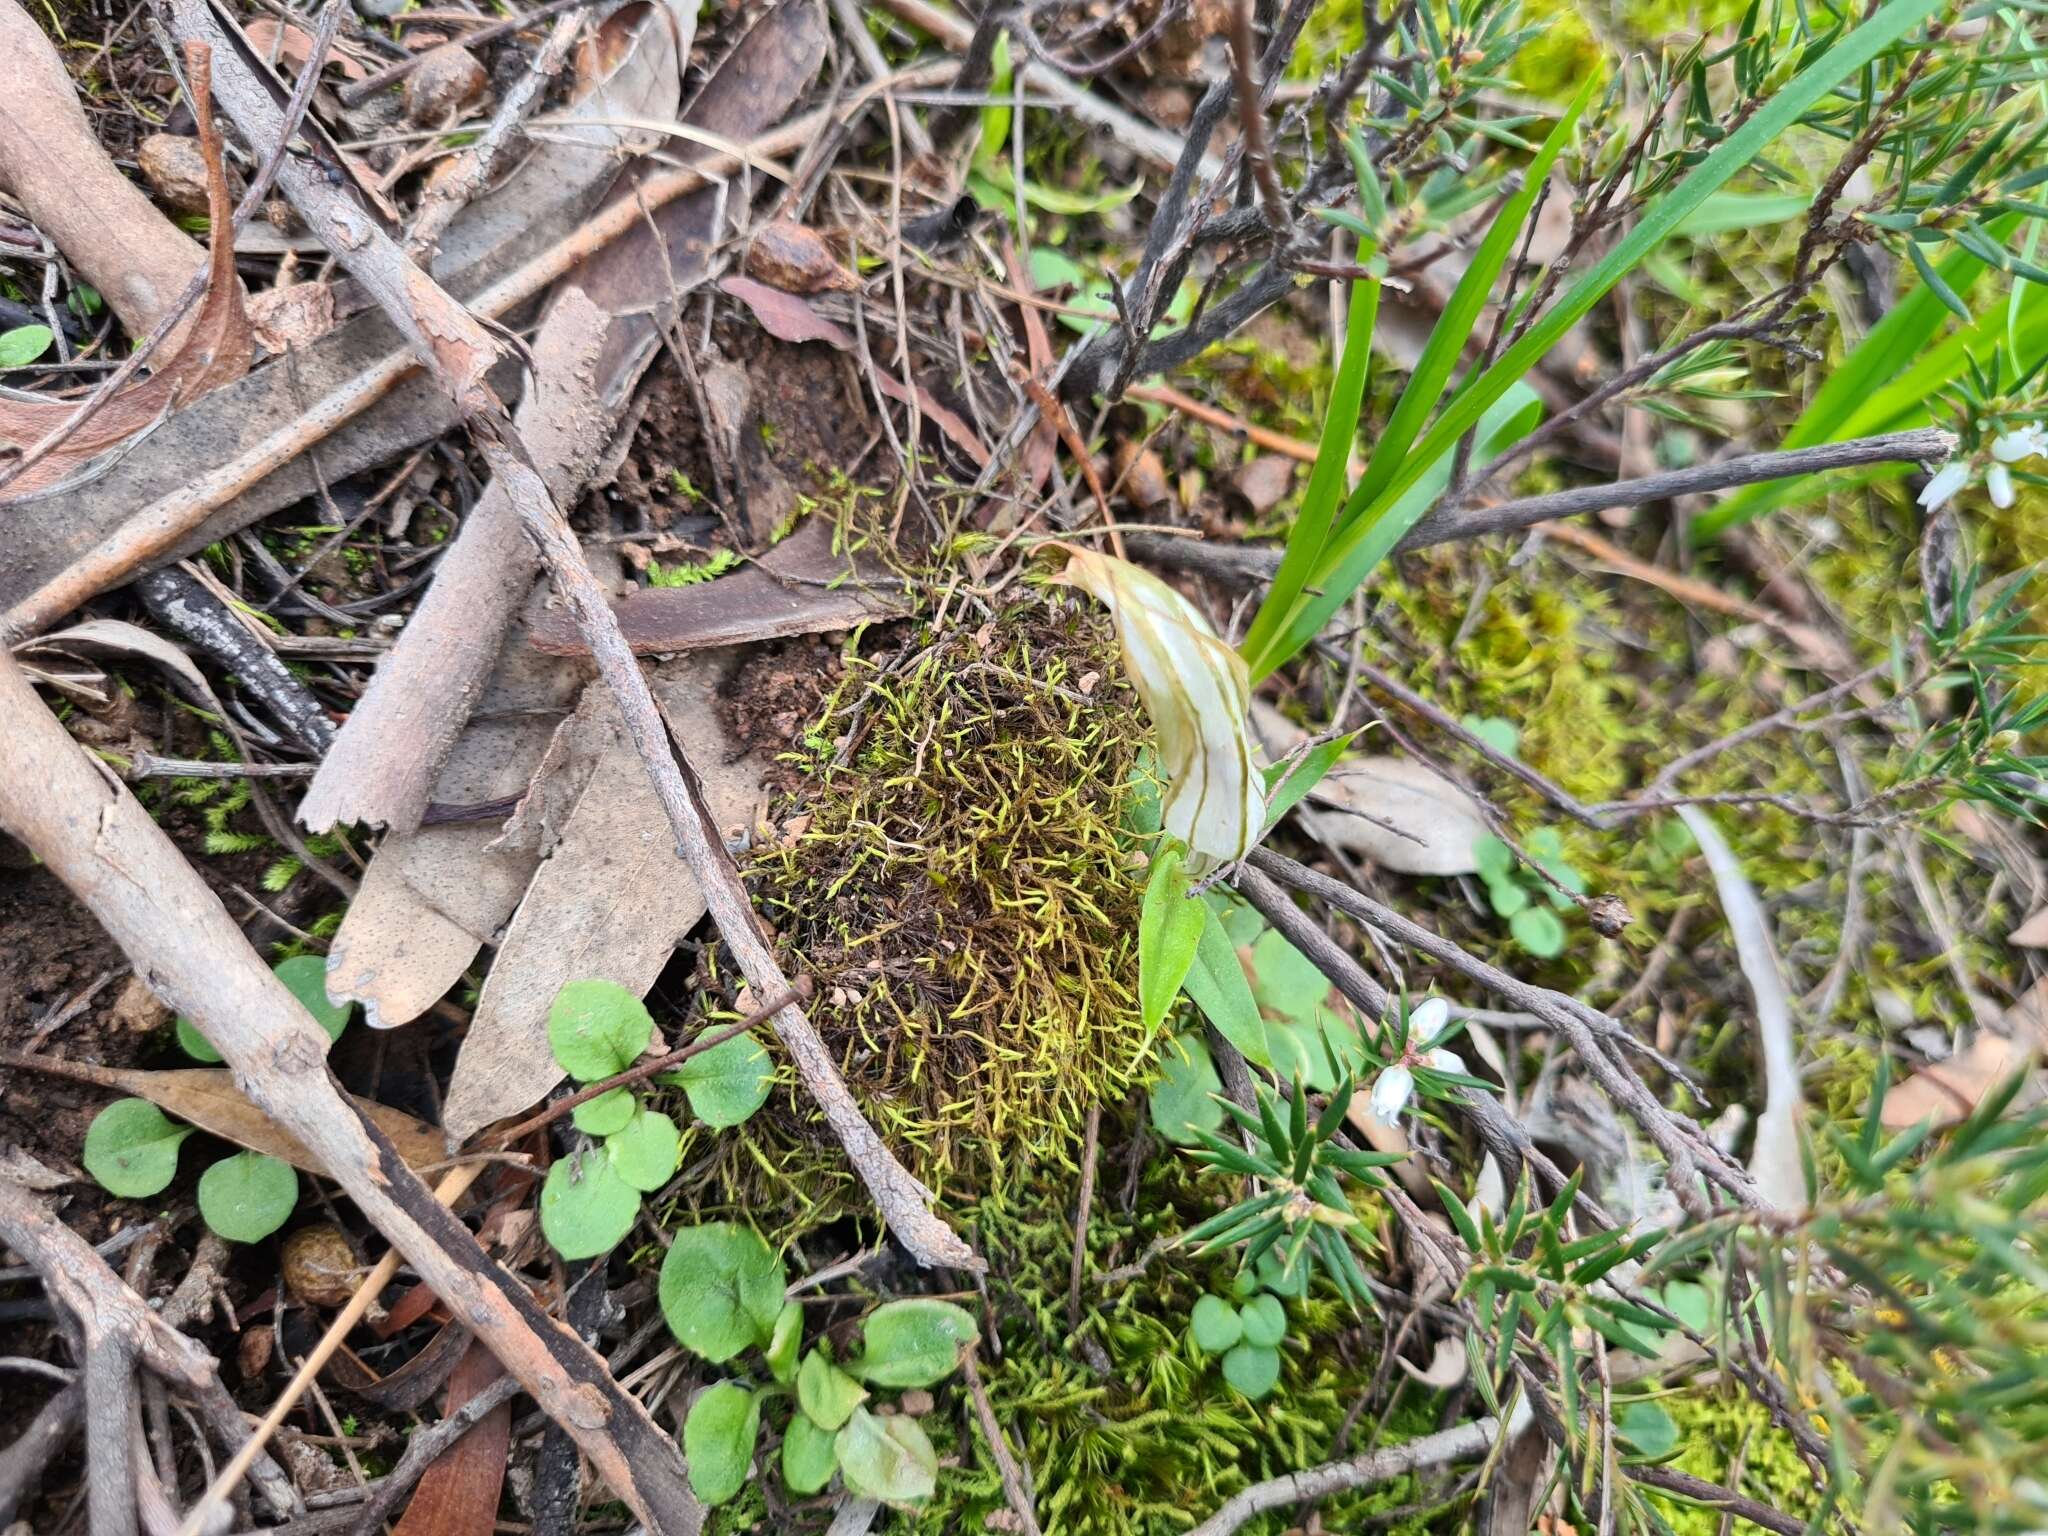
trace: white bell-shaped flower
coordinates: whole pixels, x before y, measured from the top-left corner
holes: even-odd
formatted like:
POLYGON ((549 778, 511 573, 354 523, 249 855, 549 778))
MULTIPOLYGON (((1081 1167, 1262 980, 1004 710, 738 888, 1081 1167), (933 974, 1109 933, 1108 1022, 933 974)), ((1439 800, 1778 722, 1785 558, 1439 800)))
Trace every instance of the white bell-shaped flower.
POLYGON ((1408 1103, 1413 1091, 1413 1074, 1407 1066, 1398 1063, 1384 1069, 1375 1079, 1370 1096, 1370 1106, 1373 1116, 1384 1125, 1391 1126, 1408 1103))

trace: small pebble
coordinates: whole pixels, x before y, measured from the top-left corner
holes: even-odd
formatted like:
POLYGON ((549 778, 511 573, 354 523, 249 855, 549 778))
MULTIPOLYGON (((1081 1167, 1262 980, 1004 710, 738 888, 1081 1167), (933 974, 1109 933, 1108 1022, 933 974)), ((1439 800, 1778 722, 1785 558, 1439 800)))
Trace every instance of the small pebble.
POLYGON ((281 1266, 285 1284, 295 1300, 314 1307, 339 1307, 351 1300, 363 1270, 344 1234, 330 1223, 298 1229, 285 1239, 281 1252, 281 1266))
POLYGON ((406 116, 418 126, 435 126, 480 96, 489 82, 485 71, 465 49, 453 43, 430 50, 405 80, 404 101, 406 116))
POLYGON ((157 132, 142 140, 137 149, 136 158, 144 178, 158 200, 175 212, 188 215, 208 212, 207 179, 205 160, 196 138, 157 132))

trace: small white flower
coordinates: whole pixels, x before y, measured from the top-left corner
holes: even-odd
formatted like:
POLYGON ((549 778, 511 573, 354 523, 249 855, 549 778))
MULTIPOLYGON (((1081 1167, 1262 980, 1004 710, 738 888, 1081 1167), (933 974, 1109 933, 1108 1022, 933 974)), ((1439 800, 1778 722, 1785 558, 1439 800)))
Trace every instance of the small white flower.
POLYGON ((1920 506, 1931 511, 1941 507, 1967 486, 1971 477, 1970 467, 1965 461, 1952 461, 1945 465, 1931 477, 1917 498, 1920 506))
POLYGON ((1384 1125, 1392 1125, 1408 1102, 1414 1089, 1412 1071, 1406 1065, 1396 1064, 1385 1068, 1375 1080, 1370 1094, 1370 1107, 1374 1117, 1384 1125))
POLYGON ((2013 506, 2016 498, 2011 473, 2005 462, 1994 462, 1988 468, 1986 474, 1986 488, 1993 505, 2000 509, 2007 509, 2013 506))
POLYGON ((2013 463, 2025 458, 2048 456, 2048 428, 2038 421, 2002 434, 1992 442, 1990 451, 1994 459, 2002 463, 2013 463))
POLYGON ((1420 1049, 1443 1032, 1449 1021, 1448 1003, 1440 997, 1429 997, 1411 1009, 1408 1015, 1408 1040, 1410 1050, 1420 1049))
POLYGON ((1463 1074, 1465 1067, 1461 1057, 1456 1053, 1446 1048, 1439 1047, 1428 1051, 1424 1063, 1433 1070, 1444 1073, 1463 1074))

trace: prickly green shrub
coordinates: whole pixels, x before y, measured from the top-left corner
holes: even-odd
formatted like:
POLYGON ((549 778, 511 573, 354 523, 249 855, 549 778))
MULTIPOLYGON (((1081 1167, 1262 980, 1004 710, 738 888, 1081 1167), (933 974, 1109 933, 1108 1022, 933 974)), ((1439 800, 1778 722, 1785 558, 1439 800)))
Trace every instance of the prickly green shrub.
MULTIPOLYGON (((1116 1101, 1137 1081, 1152 1044, 1136 999, 1139 886, 1125 867, 1132 851, 1120 824, 1127 783, 1146 728, 1103 622, 1069 604, 1032 598, 1014 605, 986 625, 917 633, 899 653, 851 662, 846 682, 809 735, 817 777, 784 813, 789 833, 755 859, 751 879, 761 910, 820 989, 819 1025, 871 1120, 927 1182, 980 1177, 992 1160, 1063 1159, 1090 1102, 1116 1101)), ((815 1136, 808 1107, 771 1103, 763 1145, 815 1136)))
MULTIPOLYGON (((1191 1316, 1202 1294, 1231 1295, 1236 1281, 1234 1257, 1195 1258, 1182 1251, 1152 1263, 1138 1281, 1104 1287, 1096 1276, 1187 1230, 1232 1199, 1233 1181, 1195 1171, 1190 1161, 1171 1147, 1154 1147, 1143 1169, 1128 1213, 1111 1186, 1099 1186, 1090 1231, 1081 1328, 1069 1328, 1065 1279, 1073 1235, 1073 1189, 1057 1179, 1019 1175, 998 1184, 966 1215, 991 1263, 990 1300, 1003 1351, 984 1353, 980 1368, 998 1418, 1021 1443, 1038 1488, 1041 1523, 1072 1536, 1175 1536, 1250 1482, 1329 1459, 1347 1413, 1371 1387, 1380 1336, 1323 1286, 1287 1304, 1278 1387, 1256 1403, 1245 1398, 1192 1336, 1191 1316), (1100 1376, 1082 1358, 1098 1346, 1109 1365, 1100 1376)), ((987 1515, 1005 1506, 988 1451, 972 1431, 959 1468, 942 1468, 936 1496, 909 1528, 926 1534, 981 1529, 987 1515)), ((1323 1505, 1325 1529, 1356 1531, 1367 1516, 1401 1508, 1420 1497, 1414 1480, 1402 1478, 1323 1505)), ((1392 1444, 1435 1428, 1436 1400, 1411 1388, 1403 1393, 1380 1438, 1392 1444)), ((1105 1116, 1100 1168, 1127 1168, 1135 1114, 1105 1116)), ((1276 1536, 1289 1522, 1282 1511, 1244 1527, 1255 1536, 1276 1536)), ((1419 1532, 1428 1522, 1414 1519, 1382 1528, 1419 1532)))

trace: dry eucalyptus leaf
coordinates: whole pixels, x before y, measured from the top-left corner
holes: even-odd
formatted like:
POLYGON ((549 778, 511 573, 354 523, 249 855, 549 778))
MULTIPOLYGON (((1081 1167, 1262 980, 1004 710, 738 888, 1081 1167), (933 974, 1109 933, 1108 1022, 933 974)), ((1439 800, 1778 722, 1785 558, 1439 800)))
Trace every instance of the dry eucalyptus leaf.
MULTIPOLYGON (((206 72, 199 68, 190 79, 212 233, 206 293, 179 338, 157 354, 158 367, 145 379, 132 381, 114 393, 92 418, 70 432, 60 445, 30 465, 0 491, 1 505, 56 485, 78 467, 118 447, 192 399, 246 374, 254 355, 254 340, 236 267, 232 238, 232 209, 218 132, 213 124, 206 72)), ((23 453, 71 420, 79 406, 68 400, 0 400, 0 445, 23 453)), ((0 114, 0 140, 5 138, 11 120, 0 114)), ((6 36, 6 16, 0 11, 0 45, 6 36)), ((162 299, 166 305, 183 287, 182 282, 162 299)), ((0 143, 0 173, 5 173, 5 145, 0 143)))
POLYGON ((2008 942, 2016 946, 2035 948, 2048 947, 2048 907, 2044 907, 2029 915, 2008 937, 2008 942))
MULTIPOLYGON (((80 1064, 67 1062, 65 1075, 89 1077, 96 1084, 147 1100, 171 1116, 253 1152, 277 1158, 305 1172, 325 1177, 330 1171, 297 1140, 258 1109, 237 1087, 234 1072, 226 1068, 192 1068, 151 1071, 97 1067, 79 1071, 80 1064)), ((390 1139, 402 1159, 416 1170, 445 1159, 440 1133, 403 1111, 350 1094, 351 1101, 390 1139)))
MULTIPOLYGON (((580 707, 569 756, 589 762, 588 779, 550 856, 541 863, 501 944, 456 1063, 442 1119, 451 1144, 460 1144, 482 1127, 533 1104, 564 1076, 547 1043, 546 1014, 563 983, 603 977, 641 996, 653 985, 677 944, 705 913, 703 896, 675 851, 673 831, 606 688, 591 684, 580 707)), ((656 664, 649 679, 664 712, 685 734, 718 832, 749 825, 764 798, 763 765, 727 734, 717 704, 717 689, 736 657, 732 651, 704 651, 656 664)))
POLYGON ((1988 1092, 2011 1076, 2024 1057, 2021 1043, 1987 1030, 1980 1032, 1970 1046, 1941 1062, 1930 1064, 1887 1092, 1880 1119, 1887 1130, 1902 1130, 1930 1119, 1937 1129, 1959 1123, 1972 1113, 1988 1092))
POLYGON ((1462 1383, 1468 1373, 1468 1357, 1466 1347, 1461 1338, 1447 1335, 1435 1344, 1429 1365, 1424 1369, 1418 1369, 1402 1357, 1396 1356, 1397 1364, 1417 1383, 1433 1390, 1448 1390, 1462 1383))
MULTIPOLYGON (((1926 1066, 1887 1092, 1880 1120, 1887 1129, 1900 1130, 1931 1119, 1937 1128, 1959 1123, 1977 1108, 1987 1094, 2031 1061, 2048 1052, 2048 979, 2038 981, 2005 1012, 1996 1028, 1979 1029, 1970 1045, 1941 1061, 1926 1066)), ((2015 1100, 2021 1106, 2038 1101, 2042 1088, 2038 1076, 2015 1100)))
POLYGON ((1473 849, 1488 830, 1475 802, 1462 790, 1434 770, 1409 758, 1371 756, 1338 763, 1299 809, 1303 821, 1318 838, 1401 874, 1440 876, 1467 874, 1477 870, 1473 849))
MULTIPOLYGON (((537 852, 512 842, 500 845, 500 818, 424 825, 412 833, 387 835, 374 855, 329 952, 328 991, 336 1001, 358 1001, 370 1026, 388 1029, 417 1017, 459 982, 484 944, 495 941, 514 912, 538 864, 537 852)), ((523 619, 511 627, 474 718, 456 743, 435 784, 435 801, 448 805, 486 805, 526 794, 561 716, 574 707, 586 674, 576 665, 533 652, 523 619)), ((546 602, 544 589, 529 602, 529 616, 546 602)))
MULTIPOLYGON (((1473 848, 1489 830, 1473 798, 1440 774, 1413 759, 1380 755, 1341 759, 1295 811, 1316 839, 1402 874, 1448 876, 1477 872, 1473 848)), ((1269 756, 1278 760, 1307 740, 1307 734, 1264 700, 1254 700, 1252 718, 1269 756)))

